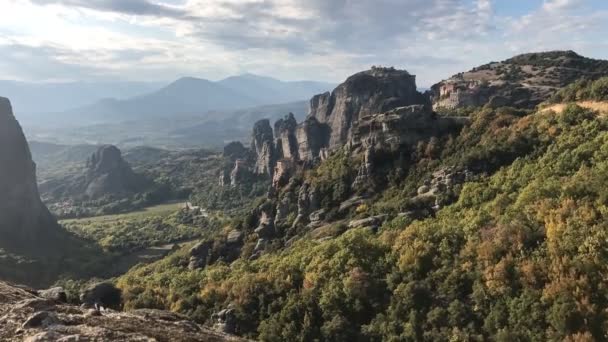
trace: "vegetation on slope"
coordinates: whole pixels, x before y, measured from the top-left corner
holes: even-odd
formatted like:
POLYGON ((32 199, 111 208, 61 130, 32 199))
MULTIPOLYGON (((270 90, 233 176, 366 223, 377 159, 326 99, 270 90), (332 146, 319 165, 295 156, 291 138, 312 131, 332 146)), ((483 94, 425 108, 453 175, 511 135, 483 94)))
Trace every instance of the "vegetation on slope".
POLYGON ((289 248, 265 256, 255 261, 239 260, 231 265, 217 263, 202 270, 191 271, 186 269, 188 253, 184 250, 156 263, 134 269, 119 280, 128 308, 149 307, 167 308, 187 314, 200 321, 207 321, 212 313, 231 304, 237 309, 240 333, 260 340, 325 340, 330 341, 379 340, 581 340, 602 339, 608 323, 606 312, 608 291, 605 286, 608 198, 602 189, 608 177, 608 122, 590 111, 571 105, 561 114, 545 112, 521 116, 511 111, 481 111, 473 116, 471 126, 456 138, 439 141, 439 152, 426 155, 407 171, 406 177, 388 188, 382 209, 403 203, 421 174, 445 165, 463 164, 483 171, 456 192, 457 201, 428 219, 390 222, 376 235, 366 230, 353 229, 334 239, 322 241, 302 239, 289 248))

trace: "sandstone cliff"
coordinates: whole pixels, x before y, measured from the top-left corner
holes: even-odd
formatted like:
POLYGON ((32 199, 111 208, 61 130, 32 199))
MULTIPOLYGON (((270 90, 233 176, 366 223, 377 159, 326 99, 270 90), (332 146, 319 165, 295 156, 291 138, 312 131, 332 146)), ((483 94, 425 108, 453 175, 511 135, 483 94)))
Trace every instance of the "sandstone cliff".
POLYGON ((398 107, 420 104, 429 104, 428 100, 417 91, 415 77, 404 70, 397 70, 393 68, 375 68, 361 72, 350 77, 332 92, 316 96, 311 100, 309 117, 314 117, 319 123, 327 126, 329 131, 328 148, 332 150, 343 146, 351 137, 354 123, 362 117, 368 115, 385 112, 398 107))
POLYGON ((56 221, 42 202, 41 202, 37 186, 35 165, 32 160, 29 148, 21 127, 15 118, 9 100, 5 98, 0 98, 0 247, 11 250, 27 247, 29 242, 42 241, 57 228, 56 221))

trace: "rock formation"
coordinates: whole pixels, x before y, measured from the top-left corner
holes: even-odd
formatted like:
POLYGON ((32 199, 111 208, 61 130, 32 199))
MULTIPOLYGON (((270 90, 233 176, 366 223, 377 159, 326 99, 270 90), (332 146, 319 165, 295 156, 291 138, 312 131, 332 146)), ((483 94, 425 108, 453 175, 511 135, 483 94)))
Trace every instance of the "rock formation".
POLYGON ((275 153, 273 132, 269 119, 263 119, 254 124, 253 134, 251 146, 252 151, 255 156, 254 174, 265 175, 272 176, 275 159, 275 153))
POLYGON ((31 248, 36 248, 36 241, 44 241, 46 237, 58 230, 56 222, 45 205, 41 202, 37 186, 35 165, 32 160, 29 148, 21 127, 15 118, 9 100, 5 98, 0 98, 0 247, 7 249, 16 249, 26 247, 31 244, 31 248))
POLYGON ((553 51, 540 53, 523 54, 501 62, 494 62, 477 67, 467 72, 458 74, 432 86, 430 93, 434 109, 453 109, 488 105, 493 108, 508 106, 531 109, 547 99, 557 90, 581 78, 594 79, 608 75, 608 61, 596 60, 583 57, 572 51, 553 51))
POLYGON ((299 159, 298 141, 296 135, 297 122, 292 112, 290 113, 283 119, 281 119, 276 122, 274 128, 276 153, 277 159, 290 159, 295 160, 299 159))
POLYGON ((54 300, 39 297, 35 292, 0 282, 0 340, 8 342, 27 341, 175 341, 201 341, 209 342, 232 341, 241 341, 242 339, 202 327, 180 315, 165 311, 146 309, 129 312, 122 312, 106 309, 101 310, 85 308, 64 304, 54 300))
POLYGON ((95 198, 107 195, 123 195, 140 191, 143 187, 145 182, 142 178, 135 174, 127 162, 122 158, 121 151, 113 145, 106 145, 101 147, 87 160, 87 170, 85 180, 86 183, 85 194, 91 198, 95 198))
MULTIPOLYGON (((254 126, 251 147, 253 170, 254 174, 272 177, 278 162, 283 161, 314 163, 327 157, 331 151, 338 149, 352 141, 359 120, 374 114, 383 113, 399 107, 414 106, 415 111, 430 116, 430 103, 427 97, 416 90, 415 76, 405 71, 392 68, 375 68, 353 75, 331 93, 326 93, 313 97, 310 102, 310 112, 307 118, 298 125, 292 113, 274 123, 274 133, 268 119, 258 121, 254 126)), ((225 169, 220 178, 220 184, 227 185, 230 178, 229 167, 225 169)), ((239 150, 238 145, 232 143, 226 146, 224 157, 231 156, 235 153, 226 153, 226 150, 235 151, 239 150)), ((279 171, 286 170, 284 162, 279 171)))
POLYGON ((331 94, 327 93, 314 97, 311 101, 310 117, 315 117, 319 123, 327 125, 330 133, 328 145, 329 149, 333 150, 342 146, 351 138, 353 123, 363 116, 384 112, 399 107, 420 104, 429 104, 427 99, 416 90, 415 76, 410 74, 406 71, 392 68, 373 68, 370 70, 361 72, 350 77, 342 84, 337 87, 331 94))

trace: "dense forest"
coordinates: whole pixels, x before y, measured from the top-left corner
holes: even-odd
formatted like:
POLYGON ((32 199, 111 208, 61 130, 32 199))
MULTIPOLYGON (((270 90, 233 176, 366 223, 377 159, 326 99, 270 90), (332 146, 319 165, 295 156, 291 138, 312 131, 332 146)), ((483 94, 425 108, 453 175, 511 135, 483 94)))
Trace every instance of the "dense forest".
MULTIPOLYGON (((482 108, 471 114, 471 123, 459 135, 430 141, 422 147, 403 177, 396 177, 372 206, 360 207, 358 211, 385 212, 396 206, 406 206, 420 175, 447 165, 457 165, 483 171, 455 191, 456 202, 421 220, 400 216, 384 224, 376 234, 364 229, 335 229, 340 236, 330 240, 303 238, 284 250, 264 255, 256 261, 239 260, 231 264, 219 262, 204 269, 193 271, 186 269, 187 250, 181 251, 162 261, 135 269, 119 279, 118 284, 123 289, 126 308, 150 307, 165 308, 184 313, 203 322, 215 311, 230 304, 237 309, 240 334, 263 340, 333 341, 472 340, 524 341, 565 340, 575 341, 604 340, 607 328, 606 250, 608 201, 604 186, 608 178, 608 122, 603 115, 572 103, 561 112, 547 111, 526 112, 507 108, 496 109, 482 108)), ((559 92, 552 101, 605 100, 608 95, 607 78, 592 82, 580 82, 559 92)), ((329 161, 334 166, 314 170, 315 181, 338 185, 350 168, 339 154, 329 161)))

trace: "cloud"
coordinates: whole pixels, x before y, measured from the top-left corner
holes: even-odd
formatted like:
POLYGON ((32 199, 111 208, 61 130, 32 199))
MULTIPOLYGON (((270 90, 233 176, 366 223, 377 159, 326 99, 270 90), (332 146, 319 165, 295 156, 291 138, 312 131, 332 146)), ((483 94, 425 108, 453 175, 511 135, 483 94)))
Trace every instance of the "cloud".
MULTIPOLYGON (((25 65, 30 58, 39 72, 29 72, 14 59, 0 61, 0 78, 15 77, 25 78, 56 77, 55 73, 42 70, 45 64, 63 77, 80 78, 119 77, 137 80, 169 80, 182 76, 217 78, 243 72, 265 74, 286 79, 311 78, 338 82, 351 74, 374 65, 394 65, 417 74, 420 85, 427 86, 448 76, 484 63, 509 57, 517 53, 550 49, 575 49, 583 54, 602 55, 602 47, 598 44, 608 32, 605 24, 608 15, 589 4, 598 0, 546 0, 537 2, 536 7, 524 14, 504 14, 501 2, 490 0, 105 0, 0 0, 0 13, 12 13, 0 22, 0 42, 4 39, 2 52, 19 51, 27 57, 20 61, 25 65)), ((513 6, 526 0, 517 0, 513 6)))
POLYGON ((583 2, 580 0, 545 0, 543 4, 543 8, 545 11, 552 12, 567 10, 575 8, 575 7, 580 5, 583 2))
POLYGON ((161 4, 154 3, 146 0, 32 0, 32 3, 40 5, 61 5, 71 7, 77 7, 108 12, 112 12, 130 15, 141 15, 148 16, 169 17, 176 18, 184 16, 186 13, 180 9, 161 4))

